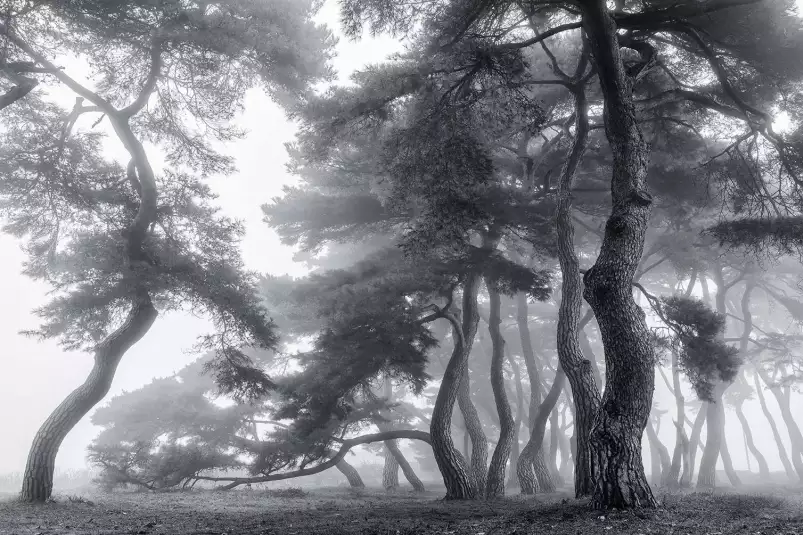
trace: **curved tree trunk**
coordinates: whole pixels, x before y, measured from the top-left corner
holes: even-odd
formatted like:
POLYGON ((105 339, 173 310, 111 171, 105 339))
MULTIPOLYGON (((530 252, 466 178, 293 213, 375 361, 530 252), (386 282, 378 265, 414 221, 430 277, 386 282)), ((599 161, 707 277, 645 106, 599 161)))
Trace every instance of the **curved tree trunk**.
POLYGON ((704 447, 700 446, 702 429, 706 421, 707 407, 705 402, 698 411, 693 424, 689 443, 690 465, 689 479, 692 480, 694 475, 697 451, 699 446, 704 452, 704 447))
POLYGON ((759 475, 765 482, 770 478, 770 472, 766 459, 756 446, 753 437, 749 422, 743 412, 742 405, 741 403, 736 405, 735 410, 743 431, 747 446, 750 452, 757 461, 759 468, 759 475))
POLYGON ((477 296, 479 284, 479 276, 474 273, 468 276, 463 289, 462 325, 451 313, 447 312, 447 318, 452 325, 454 348, 444 373, 433 410, 430 426, 430 435, 434 455, 446 487, 446 499, 475 499, 477 495, 468 466, 454 446, 451 435, 451 417, 468 365, 468 359, 479 319, 477 308, 477 296))
POLYGON ((492 340, 491 384, 498 415, 500 420, 500 432, 499 439, 493 453, 488 473, 485 495, 489 498, 504 496, 506 469, 514 437, 514 421, 510 405, 507 397, 503 367, 504 363, 504 351, 505 341, 501 333, 501 294, 493 287, 494 281, 486 279, 490 300, 490 307, 489 330, 492 340))
POLYGON ((660 440, 651 422, 648 422, 646 429, 651 452, 651 458, 654 459, 652 468, 654 471, 652 475, 653 484, 658 485, 665 485, 667 476, 671 466, 671 462, 667 448, 660 440))
POLYGON ((791 461, 799 477, 803 482, 803 436, 800 429, 795 420, 790 408, 789 401, 784 395, 783 391, 777 384, 773 384, 772 380, 763 369, 756 368, 763 382, 770 387, 769 389, 775 398, 779 406, 782 418, 789 434, 791 445, 791 449, 790 453, 791 461))
POLYGON ((23 478, 21 500, 31 502, 43 502, 50 498, 52 492, 55 461, 60 445, 71 429, 96 405, 104 398, 109 391, 118 365, 124 354, 145 335, 153 324, 158 314, 147 294, 139 297, 130 310, 124 323, 97 346, 94 356, 94 365, 86 381, 69 395, 48 418, 36 433, 28 458, 23 478))
POLYGON ((764 395, 762 386, 760 382, 758 373, 754 373, 754 377, 755 389, 763 412, 771 428, 776 445, 778 450, 779 456, 787 476, 790 480, 796 480, 798 478, 788 456, 776 423, 771 413, 768 408, 764 395))
POLYGON ((687 486, 691 476, 689 469, 690 460, 689 455, 689 441, 685 432, 685 400, 682 393, 680 379, 680 372, 678 364, 678 356, 676 352, 672 350, 671 364, 673 387, 673 392, 676 403, 676 419, 674 422, 676 429, 676 440, 669 472, 666 476, 665 483, 671 488, 679 487, 684 488, 687 486), (681 477, 681 467, 684 471, 681 477))
MULTIPOLYGON (((418 477, 409 463, 401 451, 396 440, 385 441, 386 451, 390 453, 394 459, 397 467, 396 472, 396 486, 398 486, 398 468, 401 468, 403 474, 412 487, 415 492, 424 492, 425 488, 422 482, 418 477)), ((386 458, 386 468, 387 466, 387 456, 386 458)))
POLYGON ((522 494, 533 494, 537 488, 542 492, 554 492, 555 486, 548 468, 544 460, 543 445, 547 421, 556 404, 565 383, 565 375, 561 367, 559 368, 552 386, 546 397, 539 407, 534 416, 530 438, 522 451, 516 470, 522 494))
POLYGON ((720 450, 720 454, 723 462, 723 466, 727 476, 732 486, 737 488, 742 485, 741 481, 733 466, 732 459, 729 452, 727 441, 727 439, 724 433, 724 408, 723 411, 723 431, 722 442, 720 450))
MULTIPOLYGON (((558 189, 556 213, 557 248, 562 277, 561 296, 557 329, 557 347, 560 364, 570 382, 575 406, 575 435, 578 447, 575 457, 575 492, 577 497, 589 495, 594 491, 595 471, 590 443, 590 433, 593 419, 599 408, 600 396, 597 384, 594 379, 592 364, 583 356, 579 339, 579 325, 582 303, 582 285, 579 261, 574 244, 574 225, 572 221, 571 191, 577 168, 587 147, 589 127, 588 122, 588 106, 583 85, 578 81, 573 89, 575 112, 575 136, 568 156, 562 169, 558 189)), ((581 62, 578 71, 585 68, 585 63, 581 62)))
POLYGON ((364 488, 365 486, 363 481, 356 468, 342 458, 335 466, 347 479, 351 488, 364 488))
POLYGON ((387 491, 395 491, 399 485, 399 480, 398 476, 399 464, 388 446, 388 440, 384 444, 384 457, 383 480, 383 488, 387 491))
POLYGON ((458 395, 458 404, 464 419, 471 444, 470 472, 473 483, 477 490, 478 497, 483 497, 485 489, 488 465, 487 461, 488 453, 488 441, 483 429, 481 420, 478 414, 476 407, 471 399, 469 370, 467 366, 463 373, 458 395))

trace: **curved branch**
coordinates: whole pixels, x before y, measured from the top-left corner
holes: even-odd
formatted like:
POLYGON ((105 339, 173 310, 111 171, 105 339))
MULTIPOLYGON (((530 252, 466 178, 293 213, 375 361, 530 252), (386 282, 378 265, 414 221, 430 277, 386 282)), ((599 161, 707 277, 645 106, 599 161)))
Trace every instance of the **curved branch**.
POLYGON ((218 478, 214 477, 197 476, 198 480, 218 482, 230 482, 218 490, 228 490, 243 484, 268 482, 289 479, 311 475, 322 472, 337 465, 346 455, 350 449, 359 445, 389 440, 402 439, 421 440, 431 445, 430 434, 426 432, 417 430, 394 430, 366 435, 344 440, 338 452, 328 460, 312 468, 304 468, 290 472, 249 478, 227 477, 218 478))

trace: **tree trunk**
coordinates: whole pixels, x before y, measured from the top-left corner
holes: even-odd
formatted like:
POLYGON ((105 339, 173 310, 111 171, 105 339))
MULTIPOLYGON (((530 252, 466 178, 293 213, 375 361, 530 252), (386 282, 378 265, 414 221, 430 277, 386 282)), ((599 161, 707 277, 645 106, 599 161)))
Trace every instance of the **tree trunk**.
MULTIPOLYGON (((592 503, 596 508, 656 507, 657 503, 646 479, 642 462, 641 441, 652 405, 655 357, 644 312, 633 299, 632 281, 641 259, 652 199, 645 189, 650 148, 642 136, 633 100, 632 81, 622 59, 617 28, 604 0, 593 0, 581 4, 582 24, 591 47, 604 100, 605 132, 613 154, 611 187, 612 212, 606 224, 604 237, 595 265, 585 273, 584 297, 594 310, 605 350, 606 386, 591 432, 591 444, 594 457, 596 482, 592 503)), ((643 48, 642 44, 631 43, 631 47, 643 48)))
POLYGON ((399 480, 398 476, 399 464, 387 445, 389 441, 385 441, 384 447, 383 488, 387 491, 395 491, 399 485, 399 480))
POLYGON ((789 434, 791 446, 791 461, 800 480, 803 481, 803 461, 801 454, 803 451, 803 436, 798 426, 790 409, 789 400, 786 399, 780 387, 773 382, 766 372, 759 368, 757 370, 763 382, 768 386, 770 391, 776 399, 779 406, 782 418, 789 434))
POLYGON ((55 461, 60 445, 71 429, 98 403, 104 398, 109 391, 118 365, 124 354, 145 335, 153 324, 158 314, 148 295, 141 295, 134 303, 124 323, 97 346, 94 356, 94 365, 86 381, 71 393, 67 397, 48 418, 36 433, 28 458, 23 478, 21 500, 29 502, 44 502, 50 498, 52 492, 55 461))
POLYGON ((732 459, 730 455, 727 442, 727 438, 724 433, 725 426, 724 424, 725 420, 724 416, 724 407, 722 413, 723 428, 722 433, 722 443, 720 449, 720 454, 722 459, 725 472, 732 486, 737 488, 742 485, 741 481, 733 466, 732 459))
MULTIPOLYGON (((396 440, 391 440, 384 443, 386 449, 386 453, 389 452, 395 461, 396 467, 395 472, 395 486, 398 487, 398 468, 401 468, 403 474, 412 487, 415 492, 424 492, 425 488, 422 482, 417 476, 412 467, 404 456, 400 449, 396 440)), ((387 458, 387 454, 385 467, 388 468, 387 458)), ((383 483, 384 481, 384 472, 383 474, 383 483)))
POLYGON ((488 472, 485 496, 489 498, 503 497, 505 493, 505 478, 507 465, 514 438, 514 420, 506 392, 503 366, 505 356, 504 351, 505 341, 501 333, 501 296, 494 286, 494 281, 486 279, 490 300, 489 332, 492 340, 491 384, 500 424, 500 432, 499 439, 493 453, 488 472))
POLYGON ((466 461, 455 448, 451 435, 451 417, 468 365, 468 357, 479 319, 477 308, 477 296, 479 284, 479 276, 471 273, 465 282, 463 290, 462 325, 451 313, 447 313, 447 318, 452 325, 454 344, 454 349, 443 376, 434 407, 430 427, 430 435, 434 455, 446 487, 446 499, 475 499, 477 495, 466 461))
POLYGON ((515 468, 517 465, 521 450, 520 441, 520 433, 525 414, 525 405, 521 374, 519 366, 512 355, 508 354, 507 356, 513 370, 516 389, 516 405, 517 407, 513 433, 514 438, 511 451, 510 462, 511 469, 509 473, 507 486, 510 487, 517 485, 517 479, 515 473, 515 468))
MULTIPOLYGON (((574 244, 574 225, 572 221, 572 201, 571 192, 576 170, 587 147, 589 127, 588 120, 588 107, 583 86, 579 82, 573 89, 575 113, 575 136, 567 158, 562 169, 558 189, 556 215, 557 249, 562 276, 561 299, 559 309, 557 331, 557 347, 560 364, 570 383, 575 405, 575 435, 578 446, 575 458, 575 493, 577 497, 589 495, 594 491, 595 471, 589 438, 593 420, 599 408, 600 394, 594 378, 592 365, 582 352, 579 339, 579 323, 582 305, 582 285, 579 261, 574 244)), ((583 69, 586 63, 580 62, 583 69)))
POLYGON ((488 451, 488 441, 483 429, 481 420, 478 414, 476 407, 471 399, 469 370, 467 366, 464 371, 459 389, 458 404, 462 413, 471 442, 470 474, 477 491, 478 497, 483 497, 485 489, 488 465, 487 461, 488 451))
POLYGON ((707 436, 698 474, 697 486, 703 488, 714 488, 716 484, 716 465, 720 454, 723 441, 724 421, 724 409, 723 394, 728 385, 720 382, 714 386, 712 394, 713 401, 705 403, 707 431, 707 436))
MULTIPOLYGON (((676 418, 675 422, 676 430, 676 440, 669 472, 666 476, 665 483, 671 488, 680 487, 685 489, 684 482, 688 479, 690 483, 689 462, 689 442, 685 432, 685 400, 682 393, 680 379, 680 372, 678 364, 678 356, 676 352, 672 350, 671 364, 673 387, 673 392, 676 404, 676 418), (683 468, 683 475, 681 478, 681 468, 683 468)), ((692 284, 696 276, 696 272, 692 280, 692 284)))
POLYGON ((754 379, 756 392, 763 412, 771 428, 777 447, 779 455, 781 461, 787 476, 790 480, 795 480, 799 479, 790 461, 774 418, 768 408, 764 395, 762 386, 760 382, 758 373, 754 373, 754 379))
MULTIPOLYGON (((700 445, 702 428, 706 421, 707 407, 705 402, 698 411, 692 428, 692 432, 689 445, 690 459, 690 468, 689 479, 692 480, 694 474, 697 450, 700 445)), ((704 451, 704 447, 700 448, 704 451)))
POLYGON ((517 308, 517 327, 519 332, 521 345, 530 387, 530 394, 528 428, 532 429, 532 420, 536 412, 541 399, 541 378, 532 343, 531 335, 528 324, 529 318, 527 295, 523 293, 519 293, 516 298, 517 308))
POLYGON ((544 459, 543 445, 547 421, 556 404, 565 383, 565 375, 561 367, 559 368, 552 386, 548 394, 534 416, 530 438, 522 451, 516 469, 522 494, 533 494, 536 489, 536 481, 541 492, 554 492, 555 485, 544 459))
POLYGON ((743 412, 742 405, 741 403, 736 405, 735 410, 743 431, 747 446, 750 452, 757 461, 759 468, 759 475, 765 482, 770 478, 770 473, 767 461, 763 455, 755 445, 750 425, 743 412))
POLYGON ((654 452, 654 457, 656 460, 656 465, 652 468, 656 471, 652 475, 653 482, 654 484, 663 486, 667 484, 667 478, 671 464, 670 456, 666 447, 660 440, 651 422, 648 422, 646 429, 651 451, 654 452))
POLYGON ((363 481, 357 470, 353 466, 343 459, 341 459, 335 466, 347 479, 351 488, 364 488, 365 486, 363 481))
POLYGON ((550 416, 550 439, 549 456, 548 460, 551 477, 556 487, 561 487, 565 484, 563 478, 557 463, 557 457, 560 446, 560 432, 558 418, 559 415, 557 409, 554 408, 550 416))

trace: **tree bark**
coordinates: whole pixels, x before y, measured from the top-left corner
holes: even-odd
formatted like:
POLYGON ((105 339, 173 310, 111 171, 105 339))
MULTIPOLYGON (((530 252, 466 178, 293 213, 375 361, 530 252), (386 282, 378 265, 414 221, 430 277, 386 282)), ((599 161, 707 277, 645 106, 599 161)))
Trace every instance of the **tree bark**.
POLYGON ((477 490, 477 497, 483 497, 487 479, 488 461, 488 442, 482 426, 482 422, 471 398, 469 369, 466 367, 459 387, 458 404, 464 419, 471 444, 470 472, 473 483, 477 490))
POLYGON ((667 478, 671 465, 671 460, 667 448, 660 440, 651 422, 648 422, 646 429, 651 451, 654 453, 654 457, 656 461, 653 470, 656 471, 652 474, 653 484, 664 486, 667 484, 667 478))
POLYGON ((478 496, 465 460, 455 448, 451 435, 451 415, 458 397, 462 380, 467 371, 469 354, 479 319, 477 308, 477 296, 479 284, 479 277, 475 272, 468 276, 463 288, 462 325, 451 313, 447 313, 447 318, 452 325, 454 348, 446 369, 437 395, 430 426, 430 433, 434 455, 446 487, 446 499, 473 499, 478 496))
POLYGON ((365 487, 364 483, 355 467, 343 459, 336 463, 335 467, 346 477, 351 488, 363 488, 365 487))
POLYGON ((560 446, 560 432, 558 418, 559 414, 556 408, 554 408, 550 416, 550 436, 549 459, 549 468, 552 479, 556 487, 561 487, 565 484, 560 470, 557 463, 557 457, 560 446))
POLYGON ((52 492, 55 461, 61 443, 73 427, 96 405, 104 398, 109 391, 117 368, 124 354, 147 333, 153 324, 158 314, 149 297, 142 295, 136 299, 124 323, 96 347, 94 355, 94 365, 86 381, 69 395, 46 420, 35 435, 24 472, 21 499, 28 502, 43 502, 50 498, 52 492))
MULTIPOLYGON (((584 297, 595 312, 605 350, 606 372, 605 391, 591 431, 591 442, 596 481, 591 505, 598 508, 656 507, 657 503, 646 479, 642 462, 641 441, 652 405, 655 357, 644 312, 636 303, 633 296, 632 283, 642 255, 652 199, 645 189, 650 150, 639 127, 634 103, 631 77, 623 63, 617 28, 604 0, 590 0, 581 4, 582 25, 591 47, 604 99, 603 111, 606 135, 613 154, 611 189, 613 210, 607 222, 599 255, 593 267, 586 272, 584 297)), ((645 44, 633 42, 630 46, 642 52, 645 44)), ((646 57, 642 61, 645 69, 650 58, 646 57)))
POLYGON ((575 435, 578 446, 575 458, 575 493, 577 497, 589 495, 593 492, 595 481, 595 471, 590 442, 590 433, 593 419, 599 408, 600 396, 590 361, 582 354, 579 338, 579 323, 582 305, 582 285, 579 260, 574 245, 574 225, 572 221, 572 203, 571 192, 577 168, 587 148, 589 127, 588 120, 588 106, 582 82, 577 81, 571 89, 574 100, 576 133, 562 170, 558 187, 556 215, 557 248, 562 277, 561 298, 558 315, 557 336, 557 347, 560 364, 570 383, 575 405, 575 435))
POLYGON ((384 456, 383 479, 383 488, 387 491, 396 491, 399 485, 399 480, 398 476, 399 464, 394 456, 391 452, 388 446, 389 441, 385 441, 384 446, 384 456))
POLYGON ((723 440, 724 420, 724 413, 723 394, 727 385, 720 382, 714 386, 712 396, 714 401, 705 403, 707 431, 707 436, 698 474, 697 486, 703 488, 714 488, 716 484, 716 466, 721 450, 723 440))
MULTIPOLYGON (((700 446, 702 429, 706 420, 707 408, 705 402, 699 409, 694 422, 690 439, 689 449, 690 451, 690 481, 693 479, 697 450, 700 446)), ((704 446, 700 448, 704 451, 704 446)))
POLYGON ((754 377, 755 389, 763 412, 771 428, 781 461, 788 478, 792 480, 799 479, 790 461, 774 418, 768 408, 764 395, 762 386, 760 382, 758 373, 754 373, 754 377))
POLYGON ((489 331, 492 341, 492 358, 490 375, 493 394, 500 422, 500 432, 499 439, 493 453, 488 472, 485 494, 487 498, 503 497, 505 493, 505 478, 507 465, 514 438, 514 420, 506 392, 503 366, 505 357, 504 353, 505 341, 501 332, 501 296, 494 286, 494 281, 486 278, 486 284, 489 293, 490 305, 489 331))
MULTIPOLYGON (((398 487, 398 468, 401 468, 403 474, 412 487, 415 492, 423 492, 426 490, 424 485, 407 460, 400 449, 396 440, 385 441, 386 452, 389 452, 394 459, 397 467, 396 472, 396 487, 398 487)), ((387 459, 386 461, 386 468, 387 466, 387 459)))
POLYGON ((530 438, 523 450, 516 468, 519 483, 522 494, 533 494, 536 490, 536 482, 538 483, 537 488, 542 492, 554 492, 555 486, 548 468, 544 460, 543 444, 545 435, 546 424, 556 404, 564 385, 566 376, 563 370, 559 368, 552 386, 546 397, 539 407, 534 416, 530 438))
POLYGON ((767 374, 762 370, 758 369, 762 379, 769 387, 770 391, 774 396, 779 406, 783 421, 787 428, 791 444, 791 460, 799 477, 803 482, 803 460, 801 456, 803 452, 803 437, 791 411, 789 401, 785 396, 780 387, 774 384, 767 374))
POLYGON ((733 466, 732 460, 730 455, 726 437, 724 433, 725 426, 724 424, 725 420, 724 415, 724 406, 722 412, 723 429, 722 430, 722 442, 720 450, 720 454, 722 458, 724 468, 727 476, 732 486, 737 488, 742 485, 741 481, 733 466))

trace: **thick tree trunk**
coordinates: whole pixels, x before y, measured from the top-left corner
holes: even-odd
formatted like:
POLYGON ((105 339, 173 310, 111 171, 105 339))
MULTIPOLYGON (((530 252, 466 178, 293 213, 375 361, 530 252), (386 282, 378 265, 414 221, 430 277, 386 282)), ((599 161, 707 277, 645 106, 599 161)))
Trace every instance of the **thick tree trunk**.
POLYGON ((723 441, 724 421, 724 409, 723 394, 728 385, 721 382, 714 386, 712 394, 713 401, 705 403, 707 431, 707 436, 698 474, 697 487, 704 488, 714 488, 716 484, 716 465, 720 454, 723 441))
POLYGON ((364 488, 365 486, 363 481, 356 468, 343 459, 341 459, 335 466, 346 478, 351 488, 364 488))
POLYGON ((748 421, 743 412, 742 403, 736 405, 735 410, 743 431, 747 446, 750 452, 757 461, 759 468, 759 476, 765 481, 769 479, 770 473, 766 459, 755 444, 749 422, 748 421))
POLYGON ((761 383, 760 382, 758 372, 754 376, 755 389, 763 412, 771 428, 776 445, 778 450, 779 456, 787 476, 790 480, 795 480, 799 479, 790 461, 774 418, 768 408, 761 383))
POLYGON ((490 300, 489 332, 492 340, 493 349, 490 375, 493 394, 500 422, 500 432, 499 439, 493 453, 488 472, 487 482, 485 494, 487 498, 503 497, 505 493, 505 478, 507 465, 514 438, 514 420, 506 392, 503 366, 505 341, 501 333, 501 296, 494 286, 494 281, 486 279, 490 300))
POLYGON ((399 464, 394 456, 391 452, 388 446, 389 441, 385 441, 384 447, 383 488, 387 491, 395 491, 399 485, 399 480, 398 476, 399 464))
POLYGON ((466 461, 455 448, 451 435, 451 415, 458 397, 460 387, 468 366, 468 357, 479 319, 477 308, 477 296, 479 284, 479 275, 471 274, 465 282, 463 292, 462 325, 450 312, 447 317, 452 325, 454 342, 454 348, 440 386, 433 411, 430 427, 430 435, 434 455, 446 487, 446 499, 475 499, 477 495, 466 461))
MULTIPOLYGON (((641 441, 652 405, 655 357, 644 312, 636 303, 633 296, 632 283, 642 255, 652 199, 645 189, 650 149, 640 130, 633 100, 632 81, 622 59, 617 28, 604 0, 593 0, 581 4, 582 23, 591 47, 604 99, 604 119, 606 135, 613 154, 611 189, 613 210, 606 224, 604 237, 597 260, 592 268, 586 272, 584 296, 593 309, 598 323, 605 351, 606 372, 605 391, 592 428, 591 443, 594 456, 596 482, 592 503, 597 508, 655 507, 657 503, 647 482, 642 462, 641 441)), ((629 46, 643 49, 645 45, 633 42, 629 46)))
POLYGON ((530 438, 523 450, 516 468, 517 475, 522 494, 533 494, 536 490, 536 481, 538 490, 542 492, 553 492, 556 488, 544 459, 543 445, 547 422, 556 404, 565 383, 565 375, 561 367, 559 368, 552 386, 544 401, 540 405, 534 416, 530 438))
POLYGON ((579 261, 574 244, 574 225, 572 221, 571 191, 576 171, 586 149, 588 141, 588 106, 583 85, 579 82, 573 88, 575 111, 575 136, 571 149, 562 169, 558 189, 556 216, 557 248, 562 277, 561 296, 557 329, 557 347, 559 360, 571 386, 575 407, 575 435, 578 445, 575 460, 575 492, 577 497, 589 495, 593 492, 595 481, 595 471, 590 442, 590 433, 593 420, 599 408, 600 396, 597 384, 594 379, 592 363, 582 354, 579 337, 579 325, 582 303, 582 285, 579 261))
POLYGON ((157 312, 147 294, 139 297, 130 310, 124 323, 97 346, 94 356, 94 365, 86 381, 69 395, 48 418, 36 433, 28 458, 23 478, 21 500, 31 502, 43 502, 50 498, 52 492, 55 461, 60 445, 71 429, 96 405, 104 398, 109 391, 118 365, 124 354, 147 333, 157 317, 157 312))

